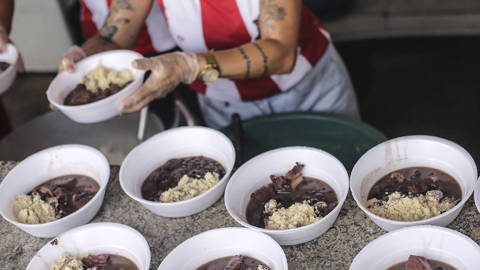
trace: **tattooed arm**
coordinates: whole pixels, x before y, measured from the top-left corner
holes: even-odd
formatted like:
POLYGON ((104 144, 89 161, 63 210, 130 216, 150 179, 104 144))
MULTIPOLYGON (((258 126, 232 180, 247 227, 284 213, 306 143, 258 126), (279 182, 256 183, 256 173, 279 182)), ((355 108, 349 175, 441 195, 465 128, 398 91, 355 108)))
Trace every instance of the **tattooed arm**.
MULTIPOLYGON (((213 52, 223 77, 232 78, 255 78, 275 74, 290 73, 295 64, 302 4, 301 0, 259 0, 261 6, 261 10, 258 23, 260 32, 260 40, 235 48, 213 52)), ((129 113, 139 110, 154 99, 162 97, 171 91, 180 83, 192 83, 207 63, 204 54, 184 53, 175 52, 155 57, 136 60, 133 64, 136 68, 152 71, 151 75, 141 88, 122 103, 122 113, 129 113)))
POLYGON ((89 55, 108 50, 124 48, 131 48, 134 44, 137 38, 141 28, 150 10, 153 0, 144 0, 140 1, 132 0, 112 0, 108 16, 98 35, 90 39, 83 44, 82 48, 88 56, 89 55))
POLYGON ((112 0, 108 16, 104 24, 100 30, 99 34, 88 40, 81 47, 75 46, 71 47, 63 56, 59 62, 59 71, 74 72, 76 63, 87 56, 104 51, 125 48, 131 48, 135 42, 142 26, 150 10, 153 0, 112 0))
MULTIPOLYGON (((258 24, 260 32, 260 39, 256 42, 247 44, 237 48, 215 52, 214 54, 220 68, 222 77, 235 78, 250 78, 261 77, 273 74, 282 74, 291 72, 295 64, 300 24, 302 0, 260 0, 260 15, 258 20, 258 24)), ((201 71, 206 61, 200 54, 198 60, 201 71)))

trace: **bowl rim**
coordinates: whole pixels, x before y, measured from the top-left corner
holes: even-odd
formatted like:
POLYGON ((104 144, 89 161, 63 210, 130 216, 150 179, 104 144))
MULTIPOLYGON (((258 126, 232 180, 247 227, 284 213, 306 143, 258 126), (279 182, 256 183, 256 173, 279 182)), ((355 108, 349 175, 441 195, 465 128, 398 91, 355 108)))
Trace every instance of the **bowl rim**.
MULTIPOLYGON (((135 70, 135 72, 140 72, 139 76, 132 81, 115 94, 106 97, 96 101, 85 104, 79 105, 69 105, 61 104, 57 102, 51 97, 52 89, 52 85, 58 81, 60 75, 67 73, 67 71, 63 71, 57 74, 48 87, 46 93, 48 101, 58 108, 63 110, 65 109, 69 110, 70 109, 88 109, 93 106, 104 105, 110 101, 116 96, 125 91, 133 83, 137 81, 143 81, 145 72, 147 71, 134 68, 126 68, 130 70, 135 70)), ((85 61, 93 61, 97 58, 101 58, 106 55, 125 54, 129 54, 133 55, 138 56, 138 59, 146 58, 138 52, 131 50, 121 49, 119 50, 113 50, 102 52, 88 56, 76 63, 77 65, 85 61)))
POLYGON ((100 188, 94 196, 83 206, 72 213, 64 217, 55 220, 50 222, 35 224, 28 224, 19 222, 15 219, 10 219, 0 208, 0 213, 3 218, 12 224, 18 227, 27 228, 38 228, 38 229, 54 225, 63 222, 68 218, 86 211, 85 209, 91 207, 94 201, 98 200, 100 196, 104 193, 108 184, 110 176, 110 166, 105 156, 98 150, 90 146, 79 144, 66 144, 62 145, 59 145, 47 148, 37 152, 29 156, 16 165, 5 177, 0 184, 0 191, 4 188, 5 179, 7 179, 8 175, 15 170, 25 161, 33 159, 45 153, 53 150, 69 148, 77 148, 92 152, 100 157, 104 162, 107 173, 107 181, 103 185, 99 180, 93 179, 98 183, 100 188))
POLYGON ((474 192, 474 202, 478 212, 480 212, 480 177, 479 177, 475 185, 474 192))
POLYGON ((285 252, 278 242, 276 241, 270 236, 266 234, 253 230, 243 227, 224 227, 222 228, 217 228, 209 230, 202 232, 184 240, 168 253, 166 257, 162 261, 160 265, 158 266, 157 270, 160 270, 163 264, 177 248, 181 246, 188 245, 187 241, 188 242, 207 234, 209 234, 220 231, 243 231, 248 233, 257 234, 257 236, 262 237, 267 241, 271 241, 269 242, 282 253, 282 263, 288 270, 288 263, 285 252))
POLYGON ((364 251, 375 242, 380 242, 394 234, 399 234, 407 232, 405 231, 429 230, 442 233, 450 234, 463 240, 464 240, 472 246, 476 248, 480 255, 480 246, 472 239, 466 235, 454 230, 444 227, 440 226, 428 225, 417 225, 415 226, 410 226, 391 231, 384 234, 371 241, 360 250, 353 259, 349 269, 352 270, 352 266, 357 261, 360 256, 365 256, 362 254, 368 251, 364 251))
POLYGON ((136 229, 124 224, 115 222, 94 222, 75 227, 62 233, 46 242, 46 244, 41 247, 34 255, 27 266, 27 268, 35 257, 39 257, 39 252, 44 248, 49 246, 50 242, 58 238, 69 234, 73 234, 94 228, 104 229, 106 230, 112 228, 114 228, 128 231, 132 233, 141 241, 146 252, 146 260, 145 262, 148 270, 151 262, 151 251, 148 242, 142 234, 136 229))
POLYGON ((18 50, 14 44, 12 43, 8 43, 7 46, 7 50, 12 50, 11 53, 13 54, 14 58, 12 59, 15 59, 11 62, 3 61, 9 63, 10 65, 6 70, 1 73, 0 74, 0 80, 7 76, 8 73, 12 72, 12 69, 16 68, 19 56, 19 54, 18 50))
POLYGON ((120 167, 119 174, 119 179, 120 185, 123 191, 131 198, 140 203, 144 205, 153 206, 176 206, 189 204, 201 199, 202 198, 209 196, 212 191, 220 186, 229 179, 236 159, 235 150, 233 145, 229 138, 225 135, 219 131, 211 128, 199 126, 184 126, 163 131, 151 137, 131 150, 128 154, 124 159, 120 167), (172 133, 179 132, 184 132, 190 130, 194 130, 196 129, 205 131, 210 132, 223 138, 228 142, 229 147, 233 154, 233 160, 231 168, 227 170, 224 176, 220 179, 218 183, 206 191, 192 198, 186 200, 175 202, 158 202, 146 200, 141 197, 135 195, 129 190, 125 186, 125 178, 121 176, 125 175, 125 164, 130 161, 133 157, 137 148, 158 138, 159 137, 166 136, 172 133))
MULTIPOLYGON (((231 188, 232 179, 235 179, 240 168, 247 164, 253 163, 256 159, 273 153, 294 150, 303 150, 316 152, 324 155, 330 158, 333 158, 334 162, 335 162, 343 168, 342 173, 345 173, 346 178, 349 182, 349 175, 344 166, 336 157, 329 153, 323 150, 317 148, 306 146, 288 146, 270 150, 262 153, 252 158, 246 162, 239 168, 235 172, 230 179, 225 191, 225 204, 227 211, 233 219, 243 226, 250 229, 261 232, 274 235, 277 234, 286 234, 306 231, 312 228, 317 226, 325 221, 327 217, 333 215, 337 208, 342 208, 345 201, 348 195, 350 187, 347 181, 347 190, 344 195, 340 198, 339 198, 337 206, 333 209, 324 217, 313 223, 303 226, 297 228, 281 230, 277 230, 261 228, 250 224, 242 220, 239 216, 232 214, 234 212, 231 207, 230 204, 231 199, 226 197, 231 188)), ((334 190, 337 195, 338 191, 334 189, 334 190)))
POLYGON ((427 135, 410 135, 408 136, 403 136, 391 139, 381 143, 368 150, 365 154, 361 156, 352 169, 350 176, 350 190, 355 202, 360 209, 371 218, 375 218, 376 220, 398 226, 418 226, 427 223, 434 222, 462 208, 474 191, 477 181, 478 174, 477 173, 477 167, 475 162, 470 154, 466 149, 452 141, 439 137, 427 135), (421 140, 439 143, 452 148, 464 154, 470 164, 474 170, 476 177, 471 189, 466 190, 467 196, 462 196, 462 200, 459 202, 452 208, 436 216, 425 219, 414 221, 401 221, 388 219, 377 215, 368 210, 364 205, 360 203, 359 195, 352 187, 353 183, 352 178, 354 170, 355 171, 360 160, 374 151, 388 143, 410 141, 412 140, 421 140))

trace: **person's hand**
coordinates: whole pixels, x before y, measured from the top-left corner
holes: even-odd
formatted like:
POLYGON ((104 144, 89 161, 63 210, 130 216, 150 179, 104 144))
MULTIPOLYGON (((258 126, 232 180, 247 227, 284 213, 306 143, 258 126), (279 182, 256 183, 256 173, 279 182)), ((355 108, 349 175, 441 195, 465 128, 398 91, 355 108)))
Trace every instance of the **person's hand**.
POLYGON ((66 52, 60 60, 59 65, 59 72, 66 71, 72 74, 75 70, 75 64, 87 56, 84 50, 81 48, 77 46, 73 46, 66 52))
MULTIPOLYGON (((4 27, 2 26, 0 26, 0 53, 3 53, 6 49, 8 43, 13 43, 9 38, 8 33, 4 27)), ((19 52, 17 63, 17 71, 21 73, 25 72, 23 60, 21 55, 19 52)))
POLYGON ((133 62, 133 66, 138 69, 145 70, 151 70, 152 72, 150 76, 140 89, 122 103, 121 108, 122 113, 131 113, 139 110, 155 99, 166 96, 170 92, 179 84, 183 82, 187 84, 192 83, 197 77, 199 70, 197 57, 195 53, 174 52, 151 58, 138 59, 133 62))

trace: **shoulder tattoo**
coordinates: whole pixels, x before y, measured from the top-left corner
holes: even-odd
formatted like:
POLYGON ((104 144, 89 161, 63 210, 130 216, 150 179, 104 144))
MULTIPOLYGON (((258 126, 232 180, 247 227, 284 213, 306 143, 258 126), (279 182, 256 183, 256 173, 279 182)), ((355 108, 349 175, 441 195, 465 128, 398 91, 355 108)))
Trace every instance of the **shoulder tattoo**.
POLYGON ((260 9, 259 24, 261 32, 267 32, 274 31, 276 28, 274 24, 276 22, 282 21, 286 17, 286 13, 285 9, 276 2, 276 0, 260 0, 260 9))

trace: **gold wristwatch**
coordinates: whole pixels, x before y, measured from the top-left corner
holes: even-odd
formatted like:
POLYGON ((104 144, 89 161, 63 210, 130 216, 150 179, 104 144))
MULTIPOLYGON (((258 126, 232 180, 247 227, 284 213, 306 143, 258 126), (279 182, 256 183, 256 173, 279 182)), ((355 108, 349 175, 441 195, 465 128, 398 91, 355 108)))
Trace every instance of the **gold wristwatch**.
POLYGON ((206 64, 200 72, 198 76, 199 79, 204 82, 210 82, 214 81, 218 79, 220 75, 220 70, 217 62, 214 55, 213 56, 213 51, 211 51, 202 55, 206 58, 206 64))

